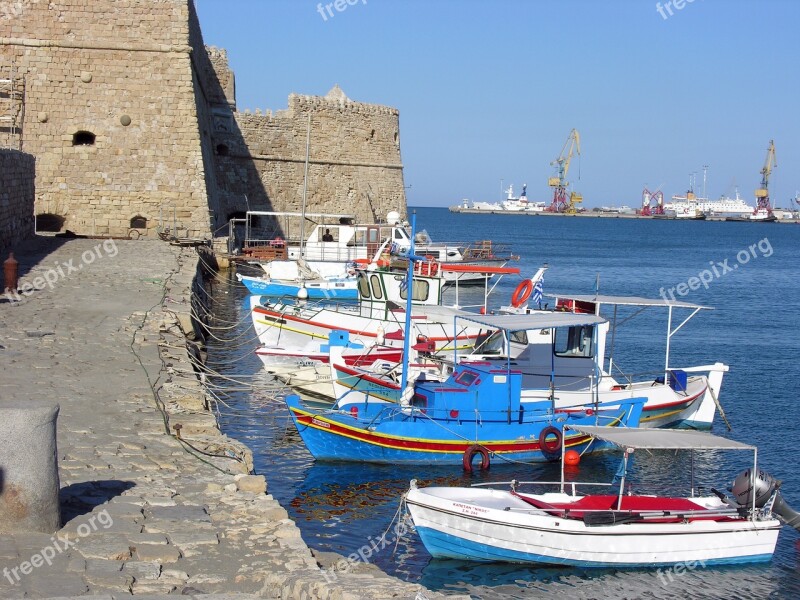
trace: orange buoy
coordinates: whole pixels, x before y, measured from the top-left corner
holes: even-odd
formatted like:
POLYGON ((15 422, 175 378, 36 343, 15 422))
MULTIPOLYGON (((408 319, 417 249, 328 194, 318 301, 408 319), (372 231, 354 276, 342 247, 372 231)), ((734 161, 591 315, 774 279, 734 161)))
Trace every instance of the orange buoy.
POLYGON ((580 455, 577 451, 573 450, 569 450, 565 452, 564 458, 564 462, 565 466, 577 466, 580 461, 580 455))

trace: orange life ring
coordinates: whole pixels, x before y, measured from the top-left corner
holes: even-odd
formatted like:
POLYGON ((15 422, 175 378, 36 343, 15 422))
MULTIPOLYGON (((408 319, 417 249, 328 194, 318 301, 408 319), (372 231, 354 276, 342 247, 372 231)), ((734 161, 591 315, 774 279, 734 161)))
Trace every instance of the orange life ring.
POLYGON ((534 286, 530 279, 526 279, 519 284, 512 295, 511 302, 513 307, 517 308, 523 305, 527 301, 530 296, 534 286))
POLYGON ((477 444, 474 444, 466 449, 463 456, 463 470, 471 474, 473 472, 472 461, 475 454, 480 454, 481 456, 480 470, 488 470, 490 466, 490 459, 488 451, 485 447, 477 444))
POLYGON ((542 453, 547 460, 556 460, 560 458, 561 452, 562 440, 563 438, 561 430, 553 426, 546 426, 541 432, 539 438, 539 446, 542 453), (552 436, 555 436, 555 439, 548 439, 552 436))
POLYGON ((415 272, 417 275, 428 276, 436 276, 439 270, 439 266, 434 257, 430 256, 426 256, 426 261, 420 261, 415 263, 415 272))

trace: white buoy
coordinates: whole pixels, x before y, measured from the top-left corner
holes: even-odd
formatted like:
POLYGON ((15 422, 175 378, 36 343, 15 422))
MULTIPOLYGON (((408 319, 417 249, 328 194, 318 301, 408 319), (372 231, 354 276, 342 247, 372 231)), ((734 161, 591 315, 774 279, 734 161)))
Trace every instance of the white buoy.
POLYGON ((306 300, 308 297, 308 292, 306 288, 301 286, 298 290, 297 294, 297 298, 301 300, 306 300))

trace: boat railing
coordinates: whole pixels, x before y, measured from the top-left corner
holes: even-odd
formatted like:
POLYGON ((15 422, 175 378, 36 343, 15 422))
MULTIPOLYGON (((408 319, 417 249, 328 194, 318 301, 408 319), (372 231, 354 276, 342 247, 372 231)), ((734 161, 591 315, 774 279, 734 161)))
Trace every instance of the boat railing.
POLYGON ((507 245, 495 243, 491 240, 482 240, 463 244, 447 243, 447 245, 457 246, 462 249, 462 256, 465 261, 474 260, 481 260, 500 259, 507 260, 518 259, 511 252, 507 245))
MULTIPOLYGON (((472 487, 489 487, 503 485, 509 486, 512 491, 517 491, 519 486, 550 486, 561 487, 563 482, 557 481, 522 481, 512 480, 510 481, 489 482, 472 484, 472 487)), ((576 496, 578 487, 584 488, 587 487, 603 487, 607 488, 616 487, 616 484, 605 482, 581 482, 573 481, 571 482, 564 482, 564 485, 570 488, 572 496, 576 496)))
POLYGON ((338 312, 359 313, 361 308, 358 303, 352 301, 342 300, 334 300, 323 298, 310 300, 306 299, 298 299, 296 295, 290 295, 272 296, 263 296, 270 299, 267 304, 273 309, 276 309, 283 313, 290 311, 301 311, 311 312, 314 316, 323 310, 334 310, 338 312))

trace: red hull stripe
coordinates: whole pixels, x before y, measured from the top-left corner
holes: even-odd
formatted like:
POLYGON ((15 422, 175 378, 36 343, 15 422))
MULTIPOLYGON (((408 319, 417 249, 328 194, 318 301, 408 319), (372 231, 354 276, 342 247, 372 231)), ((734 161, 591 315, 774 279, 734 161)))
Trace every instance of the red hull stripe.
MULTIPOLYGON (((471 441, 442 441, 386 435, 343 425, 329 419, 311 414, 296 408, 291 408, 292 412, 296 419, 298 424, 322 431, 375 445, 398 450, 460 454, 475 443, 471 441)), ((503 453, 523 452, 540 450, 539 440, 522 442, 512 440, 491 442, 493 441, 477 441, 490 452, 503 453)), ((566 437, 565 444, 567 448, 588 442, 591 437, 579 434, 566 437)), ((619 423, 618 418, 612 425, 619 423)))
MULTIPOLYGON (((253 311, 264 315, 273 319, 312 325, 318 327, 330 330, 343 330, 350 333, 370 337, 377 337, 376 332, 361 331, 344 328, 342 327, 299 318, 289 315, 267 310, 262 307, 255 307, 253 311)), ((454 339, 450 337, 440 337, 428 336, 428 340, 436 342, 448 342, 454 339)), ((478 335, 460 335, 454 338, 459 341, 464 340, 473 340, 477 339, 478 335)), ((269 324, 280 327, 281 323, 269 324)), ((388 333, 385 337, 389 337, 388 333)))

